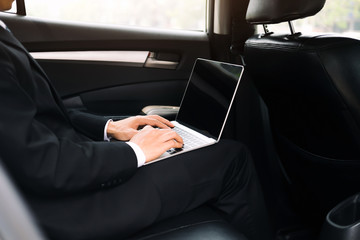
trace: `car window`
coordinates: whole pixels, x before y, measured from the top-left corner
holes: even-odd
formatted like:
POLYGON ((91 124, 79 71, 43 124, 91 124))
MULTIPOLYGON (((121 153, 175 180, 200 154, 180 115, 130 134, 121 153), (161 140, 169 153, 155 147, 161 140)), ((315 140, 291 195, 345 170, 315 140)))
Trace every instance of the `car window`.
MULTIPOLYGON (((327 0, 324 7, 320 12, 314 16, 294 21, 293 22, 296 32, 309 33, 339 33, 347 36, 356 38, 360 38, 360 0, 327 0)), ((289 32, 289 27, 287 23, 280 23, 282 24, 269 25, 268 27, 270 31, 279 32, 289 32)))
POLYGON ((12 8, 9 10, 8 10, 4 12, 12 13, 16 13, 17 11, 16 1, 14 1, 12 5, 12 8))
POLYGON ((25 2, 26 6, 27 15, 32 16, 51 19, 87 22, 107 24, 125 25, 147 27, 190 30, 199 30, 204 31, 206 24, 206 0, 184 0, 180 1, 166 0, 83 0, 29 0, 25 2))

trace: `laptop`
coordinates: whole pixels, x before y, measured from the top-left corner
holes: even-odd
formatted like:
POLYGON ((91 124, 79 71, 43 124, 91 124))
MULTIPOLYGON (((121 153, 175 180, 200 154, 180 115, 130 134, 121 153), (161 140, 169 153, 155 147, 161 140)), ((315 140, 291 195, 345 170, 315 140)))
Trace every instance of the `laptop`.
POLYGON ((163 154, 157 159, 146 164, 149 164, 180 154, 207 146, 217 143, 220 139, 235 96, 244 70, 244 66, 198 58, 194 64, 179 110, 175 119, 172 123, 176 126, 173 129, 184 139, 184 146, 180 149, 171 149, 163 154))

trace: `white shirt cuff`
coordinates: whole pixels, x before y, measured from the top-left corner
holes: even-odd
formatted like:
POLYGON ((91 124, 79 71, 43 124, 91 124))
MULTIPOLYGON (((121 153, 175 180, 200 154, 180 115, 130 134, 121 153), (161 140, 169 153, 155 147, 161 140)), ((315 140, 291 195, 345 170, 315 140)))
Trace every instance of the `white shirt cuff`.
POLYGON ((107 130, 109 122, 112 122, 114 120, 110 119, 109 119, 106 124, 104 128, 104 141, 110 141, 110 139, 107 135, 107 130))
MULTIPOLYGON (((138 166, 139 167, 140 167, 145 164, 146 159, 145 155, 141 149, 138 145, 132 142, 126 142, 133 150, 134 151, 137 158, 138 166)), ((111 122, 114 120, 110 119, 109 119, 106 124, 104 128, 104 141, 110 141, 110 139, 107 135, 107 129, 109 122, 111 122)))
POLYGON ((138 163, 138 167, 140 167, 144 165, 146 160, 145 154, 144 153, 140 147, 136 144, 132 142, 126 142, 134 151, 136 155, 138 163))

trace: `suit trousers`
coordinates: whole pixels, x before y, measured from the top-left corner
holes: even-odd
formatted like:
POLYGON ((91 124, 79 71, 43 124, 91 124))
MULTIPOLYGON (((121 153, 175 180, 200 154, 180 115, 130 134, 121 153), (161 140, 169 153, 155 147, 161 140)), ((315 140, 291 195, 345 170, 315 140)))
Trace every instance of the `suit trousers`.
POLYGON ((32 205, 41 222, 51 239, 123 239, 154 223, 191 210, 205 203, 210 204, 224 214, 229 221, 240 231, 251 240, 270 239, 270 232, 267 215, 261 190, 252 161, 251 155, 245 146, 235 141, 225 140, 214 145, 187 153, 182 154, 139 168, 135 175, 125 182, 107 189, 66 196, 35 199, 32 205))

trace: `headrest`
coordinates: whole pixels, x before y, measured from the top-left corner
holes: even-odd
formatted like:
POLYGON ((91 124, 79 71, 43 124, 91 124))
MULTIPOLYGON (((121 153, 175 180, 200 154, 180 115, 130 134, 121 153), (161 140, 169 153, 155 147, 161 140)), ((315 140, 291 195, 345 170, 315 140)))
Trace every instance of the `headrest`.
POLYGON ((325 0, 249 0, 249 3, 246 16, 247 21, 252 24, 268 24, 284 22, 293 20, 303 18, 314 15, 320 11, 323 7, 325 3, 325 0))

